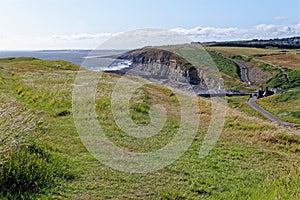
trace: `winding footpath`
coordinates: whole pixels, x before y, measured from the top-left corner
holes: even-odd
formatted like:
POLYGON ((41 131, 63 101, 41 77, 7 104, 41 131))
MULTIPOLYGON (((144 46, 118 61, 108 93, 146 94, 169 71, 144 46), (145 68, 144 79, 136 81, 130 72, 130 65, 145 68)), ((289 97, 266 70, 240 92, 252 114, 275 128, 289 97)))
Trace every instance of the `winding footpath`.
MULTIPOLYGON (((262 108, 256 104, 257 97, 253 95, 253 96, 250 97, 248 101, 248 105, 252 108, 257 111, 270 120, 278 124, 283 126, 287 126, 294 127, 295 125, 295 124, 287 122, 282 121, 275 116, 270 113, 262 108)), ((248 71, 247 67, 235 60, 231 59, 240 69, 241 73, 241 77, 242 81, 249 85, 251 87, 259 91, 260 87, 251 83, 248 77, 248 71)))

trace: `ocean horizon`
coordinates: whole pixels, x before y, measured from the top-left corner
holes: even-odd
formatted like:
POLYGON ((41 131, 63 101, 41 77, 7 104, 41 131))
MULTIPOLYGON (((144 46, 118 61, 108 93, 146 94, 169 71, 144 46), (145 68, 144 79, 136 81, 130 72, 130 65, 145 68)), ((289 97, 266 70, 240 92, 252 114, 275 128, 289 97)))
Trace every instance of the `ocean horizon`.
POLYGON ((131 62, 125 61, 116 61, 115 59, 103 58, 103 56, 107 56, 114 55, 124 52, 124 50, 91 50, 63 49, 61 50, 18 50, 4 51, 0 51, 0 58, 27 57, 32 57, 45 60, 63 60, 86 68, 91 70, 98 71, 112 70, 112 71, 121 69, 129 66, 131 62))

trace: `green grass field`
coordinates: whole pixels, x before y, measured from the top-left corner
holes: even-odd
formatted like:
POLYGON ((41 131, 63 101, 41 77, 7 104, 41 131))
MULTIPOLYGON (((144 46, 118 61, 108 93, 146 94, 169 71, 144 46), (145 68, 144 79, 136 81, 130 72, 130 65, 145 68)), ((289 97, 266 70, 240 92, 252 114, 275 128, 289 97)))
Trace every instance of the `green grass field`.
POLYGON ((262 107, 278 117, 283 120, 286 121, 298 124, 299 127, 300 121, 300 101, 299 103, 300 95, 300 87, 295 87, 297 88, 292 88, 269 97, 261 99, 258 101, 258 105, 262 106, 262 107))
MULTIPOLYGON (((267 121, 251 111, 245 104, 241 104, 245 99, 230 99, 225 125, 219 140, 208 156, 203 158, 199 158, 199 151, 208 127, 209 119, 211 115, 211 106, 209 100, 198 98, 199 107, 200 127, 189 149, 177 160, 168 166, 155 172, 138 174, 122 172, 111 169, 94 158, 87 150, 80 139, 74 124, 72 109, 72 92, 74 80, 77 72, 80 68, 69 63, 61 61, 46 61, 25 58, 21 59, 0 60, 1 77, 0 90, 0 142, 1 158, 0 171, 1 199, 158 199, 300 199, 300 172, 299 167, 300 153, 300 136, 296 133, 300 130, 281 127, 267 121)), ((159 149, 166 145, 172 138, 177 129, 180 122, 177 99, 169 89, 151 85, 143 85, 130 100, 130 115, 137 124, 149 124, 149 105, 161 104, 167 108, 167 121, 161 132, 153 137, 142 139, 133 138, 125 133, 116 125, 111 109, 111 93, 120 76, 104 74, 98 84, 95 107, 98 119, 108 137, 117 145, 135 152, 146 152, 159 149)))

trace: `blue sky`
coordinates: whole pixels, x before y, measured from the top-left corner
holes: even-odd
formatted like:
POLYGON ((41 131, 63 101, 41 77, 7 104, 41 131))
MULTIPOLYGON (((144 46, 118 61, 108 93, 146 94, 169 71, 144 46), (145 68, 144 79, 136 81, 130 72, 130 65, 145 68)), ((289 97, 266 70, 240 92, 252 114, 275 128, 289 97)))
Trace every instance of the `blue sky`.
MULTIPOLYGON (((195 28, 200 27, 204 28, 211 27, 210 32, 231 28, 242 29, 244 33, 255 29, 262 24, 274 31, 284 28, 289 31, 286 27, 290 27, 292 32, 281 33, 278 36, 285 36, 284 34, 297 34, 300 27, 300 0, 291 0, 287 1, 279 0, 251 0, 247 1, 237 0, 125 0, 17 0, 0 0, 0 49, 17 49, 18 45, 20 49, 51 48, 59 48, 68 47, 66 43, 58 40, 61 39, 67 40, 68 35, 70 35, 69 44, 70 48, 88 48, 92 41, 87 41, 86 46, 84 42, 70 44, 73 36, 76 40, 76 35, 88 35, 90 40, 93 35, 97 35, 97 39, 101 38, 103 33, 112 34, 120 32, 143 28, 156 28, 173 29, 178 28, 184 33, 188 32, 196 37, 199 32, 195 32, 195 28), (30 42, 35 46, 29 46, 30 42)), ((214 39, 226 40, 226 37, 218 36, 210 37, 214 39)), ((259 37, 259 31, 252 36, 259 37)), ((242 39, 243 35, 236 35, 242 39)), ((202 36, 198 39, 206 40, 202 36)), ((110 36, 104 35, 102 39, 110 36)), ((266 30, 264 26, 261 30, 266 30)), ((232 32, 229 34, 234 34, 237 32, 232 32)), ((85 37, 80 37, 81 41, 85 37)), ((252 37, 250 34, 246 37, 252 37)))

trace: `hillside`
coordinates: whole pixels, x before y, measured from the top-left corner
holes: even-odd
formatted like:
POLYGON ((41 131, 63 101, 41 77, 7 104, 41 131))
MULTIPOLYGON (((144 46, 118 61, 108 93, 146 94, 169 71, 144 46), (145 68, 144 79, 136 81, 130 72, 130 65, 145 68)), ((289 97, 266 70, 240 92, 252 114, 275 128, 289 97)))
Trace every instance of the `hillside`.
POLYGON ((268 47, 275 48, 294 49, 299 49, 300 47, 300 37, 298 36, 299 37, 283 38, 279 39, 279 38, 264 40, 252 39, 254 40, 234 41, 218 42, 214 42, 202 43, 209 46, 222 46, 241 47, 245 47, 264 48, 268 47))
POLYGON ((142 77, 148 79, 155 80, 160 82, 167 86, 170 86, 178 88, 182 90, 190 90, 186 88, 192 88, 197 93, 206 92, 210 86, 210 88, 217 88, 221 83, 225 88, 238 89, 245 91, 252 91, 246 84, 242 83, 239 77, 240 70, 235 63, 213 52, 208 52, 196 45, 179 45, 175 46, 165 46, 157 48, 150 47, 134 50, 118 56, 117 59, 126 60, 130 60, 132 64, 131 67, 122 69, 117 71, 109 71, 112 73, 116 73, 122 75, 126 74, 129 75, 142 77), (222 77, 223 83, 217 81, 222 77))
POLYGON ((280 49, 249 48, 245 47, 225 47, 208 47, 208 50, 215 52, 225 57, 235 59, 239 62, 244 64, 247 67, 249 74, 248 74, 250 81, 258 85, 263 88, 267 87, 272 88, 283 88, 285 91, 270 97, 258 100, 258 104, 271 113, 283 120, 299 124, 299 118, 297 114, 299 111, 299 98, 294 98, 298 96, 298 89, 300 85, 300 70, 299 66, 300 58, 299 49, 292 50, 280 49))
POLYGON ((260 99, 257 103, 265 109, 274 114, 283 120, 295 123, 300 124, 300 101, 299 103, 300 95, 300 87, 298 86, 274 95, 263 99, 260 99))
MULTIPOLYGON (((187 151, 174 162, 162 169, 153 172, 137 174, 118 171, 106 166, 93 157, 82 143, 74 123, 72 104, 72 94, 76 75, 82 68, 63 61, 47 61, 30 58, 0 59, 0 149, 1 153, 0 162, 0 191, 1 199, 95 199, 200 199, 299 199, 300 189, 299 171, 300 149, 300 137, 297 129, 281 127, 264 119, 252 115, 242 109, 228 107, 226 119, 223 131, 216 145, 206 157, 200 159, 199 151, 207 131, 212 114, 211 103, 208 99, 197 98, 200 110, 195 112, 201 123, 193 141, 187 151)), ((95 108, 98 122, 102 125, 104 133, 115 145, 133 152, 146 152, 158 150, 170 142, 175 136, 181 121, 179 100, 171 89, 148 83, 138 88, 129 101, 130 116, 136 124, 145 125, 150 123, 151 106, 159 104, 166 109, 155 110, 162 113, 166 112, 167 117, 163 129, 154 136, 146 138, 137 138, 130 135, 117 126, 112 109, 111 97, 117 83, 122 78, 118 75, 96 72, 92 72, 102 76, 97 85, 95 97, 95 108)), ((140 78, 128 77, 132 82, 143 82, 140 78)))

